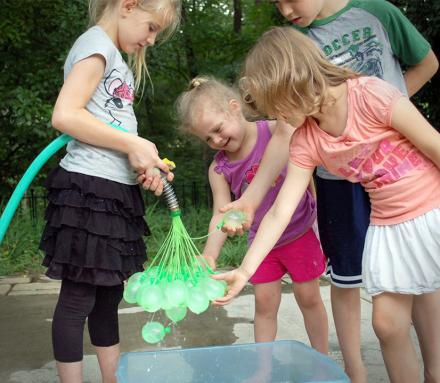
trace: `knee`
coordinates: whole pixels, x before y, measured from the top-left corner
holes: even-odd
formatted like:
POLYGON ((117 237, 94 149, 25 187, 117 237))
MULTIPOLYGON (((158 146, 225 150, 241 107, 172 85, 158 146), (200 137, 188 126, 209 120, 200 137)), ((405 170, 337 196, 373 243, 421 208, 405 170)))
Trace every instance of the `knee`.
POLYGON ((390 313, 386 314, 384 313, 380 314, 376 313, 373 316, 373 328, 376 335, 381 343, 387 343, 392 341, 395 339, 399 339, 408 335, 410 330, 410 322, 405 320, 402 318, 397 318, 390 313))
POLYGON ((298 293, 296 295, 296 299, 297 303, 301 310, 308 310, 313 309, 322 304, 322 300, 320 295, 319 290, 315 291, 311 289, 309 290, 305 290, 305 289, 298 293))
POLYGON ((62 318, 68 321, 77 321, 75 320, 85 321, 86 318, 92 310, 95 304, 95 289, 93 286, 82 283, 77 283, 67 280, 63 280, 58 302, 55 309, 54 316, 54 321, 62 318))
POLYGON ((89 334, 93 345, 103 347, 113 346, 119 342, 118 305, 122 297, 123 286, 100 287, 97 292, 97 298, 95 306, 88 318, 88 322, 89 334))
POLYGON ((277 316, 278 306, 277 302, 274 301, 274 297, 260 296, 256 296, 255 299, 255 314, 261 317, 262 316, 266 318, 276 318, 277 316))

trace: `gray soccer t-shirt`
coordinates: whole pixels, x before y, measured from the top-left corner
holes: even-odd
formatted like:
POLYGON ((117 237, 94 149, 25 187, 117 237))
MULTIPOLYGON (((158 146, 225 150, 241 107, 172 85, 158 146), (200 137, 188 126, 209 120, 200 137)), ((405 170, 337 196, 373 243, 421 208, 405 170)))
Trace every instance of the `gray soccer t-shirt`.
MULTIPOLYGON (((93 55, 101 55, 105 60, 105 69, 103 77, 85 108, 98 119, 106 123, 121 127, 130 134, 137 134, 137 122, 133 111, 134 91, 134 81, 132 72, 109 36, 97 25, 88 30, 77 39, 69 53, 64 66, 64 79, 66 79, 74 64, 93 55)), ((81 173, 99 177, 126 184, 136 184, 136 174, 130 165, 126 154, 112 150, 87 144, 74 139, 67 146, 67 153, 59 165, 68 171, 81 173)))
MULTIPOLYGON (((397 7, 383 0, 351 0, 343 9, 328 18, 316 20, 307 28, 299 28, 315 41, 322 50, 329 61, 336 65, 349 67, 358 72, 372 76, 376 76, 390 83, 400 89, 403 94, 407 94, 406 86, 401 67, 400 62, 410 66, 420 63, 426 56, 430 49, 430 45, 397 7)), ((329 173, 323 167, 317 167, 317 175, 323 179, 343 179, 329 173)))

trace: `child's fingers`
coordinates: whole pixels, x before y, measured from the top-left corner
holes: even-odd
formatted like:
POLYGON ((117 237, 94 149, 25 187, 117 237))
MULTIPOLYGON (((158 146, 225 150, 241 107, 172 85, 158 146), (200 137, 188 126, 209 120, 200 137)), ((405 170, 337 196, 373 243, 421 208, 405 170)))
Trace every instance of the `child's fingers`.
POLYGON ((225 224, 223 224, 221 228, 221 231, 228 234, 230 236, 234 236, 235 234, 236 228, 234 227, 230 227, 229 225, 225 224))
POLYGON ((154 191, 155 197, 156 195, 158 197, 162 195, 163 191, 163 184, 159 184, 157 188, 154 191))
POLYGON ((240 292, 243 288, 239 282, 235 281, 228 288, 227 292, 225 296, 220 298, 217 298, 213 303, 217 305, 225 305, 230 303, 240 292))
POLYGON ((250 229, 252 221, 248 219, 249 220, 244 221, 242 225, 242 227, 244 231, 248 231, 250 229))
POLYGON ((149 190, 153 192, 156 196, 160 196, 160 195, 162 192, 162 188, 163 186, 160 175, 158 174, 156 174, 153 178, 149 190))
POLYGON ((243 226, 241 227, 237 227, 236 230, 236 235, 238 235, 242 236, 244 233, 244 231, 243 226))
POLYGON ((229 293, 225 296, 221 298, 219 298, 213 301, 213 304, 221 306, 229 304, 233 299, 236 296, 228 292, 229 293))
POLYGON ((234 202, 231 202, 227 204, 220 208, 219 207, 219 212, 224 213, 232 209, 233 209, 234 205, 234 202))
POLYGON ((162 192, 163 185, 159 174, 157 174, 153 175, 151 171, 148 175, 145 175, 145 178, 142 184, 143 189, 146 190, 153 192, 157 195, 160 195, 162 192), (159 194, 156 194, 156 190, 157 192, 159 194))
POLYGON ((237 235, 243 235, 244 233, 243 228, 242 226, 234 225, 233 227, 226 224, 224 224, 221 229, 223 231, 221 232, 227 233, 229 237, 233 237, 237 235))
POLYGON ((225 296, 217 299, 212 302, 216 305, 225 305, 229 303, 238 295, 245 285, 247 281, 246 277, 242 276, 236 269, 225 273, 217 274, 212 275, 211 278, 218 280, 223 280, 228 283, 227 292, 225 296))
POLYGON ((142 181, 142 186, 144 190, 149 190, 150 188, 150 186, 153 180, 153 177, 151 176, 145 176, 145 178, 143 182, 142 181))
POLYGON ((165 173, 169 173, 170 171, 170 169, 168 165, 161 160, 157 162, 156 167, 161 170, 161 171, 165 173))
POLYGON ((227 283, 230 278, 232 272, 230 271, 225 273, 214 274, 210 276, 212 279, 219 280, 225 280, 227 283))

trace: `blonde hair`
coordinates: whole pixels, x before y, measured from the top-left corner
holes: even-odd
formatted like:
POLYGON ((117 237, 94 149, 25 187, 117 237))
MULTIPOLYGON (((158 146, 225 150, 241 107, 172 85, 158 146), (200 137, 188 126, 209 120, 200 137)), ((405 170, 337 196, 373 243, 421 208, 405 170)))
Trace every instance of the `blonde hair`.
MULTIPOLYGON (((166 28, 160 32, 160 37, 162 42, 166 41, 174 32, 179 26, 181 14, 181 0, 137 0, 137 6, 142 10, 153 14, 158 13, 163 15, 165 22, 166 28)), ((143 83, 144 75, 150 78, 146 62, 145 54, 147 47, 143 47, 134 54, 128 56, 128 63, 134 74, 135 80, 135 89, 138 90, 143 83)), ((121 0, 89 0, 89 26, 95 25, 99 22, 106 12, 111 12, 119 4, 121 0)))
POLYGON ((310 38, 290 27, 275 27, 264 33, 248 54, 245 61, 242 77, 239 81, 240 91, 245 102, 262 115, 276 117, 283 117, 283 113, 287 112, 294 107, 298 109, 306 115, 310 115, 318 111, 321 106, 335 102, 328 94, 328 88, 342 84, 348 79, 360 76, 349 69, 336 66, 329 62, 310 38))
POLYGON ((195 125, 195 121, 200 112, 200 107, 209 108, 225 113, 229 113, 229 101, 234 100, 240 101, 240 96, 237 90, 227 85, 221 81, 210 76, 199 76, 191 80, 187 91, 181 93, 176 102, 176 108, 179 128, 185 132, 191 132, 195 125))

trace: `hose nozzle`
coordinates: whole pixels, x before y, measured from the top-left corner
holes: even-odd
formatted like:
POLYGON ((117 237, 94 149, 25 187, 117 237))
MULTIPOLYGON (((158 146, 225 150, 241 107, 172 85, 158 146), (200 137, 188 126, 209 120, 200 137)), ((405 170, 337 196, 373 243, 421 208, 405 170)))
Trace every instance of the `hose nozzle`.
POLYGON ((178 201, 175 193, 173 188, 166 178, 166 175, 162 174, 161 175, 161 179, 164 185, 163 192, 164 197, 167 203, 168 207, 171 211, 180 210, 178 201))
MULTIPOLYGON (((161 173, 161 179, 164 185, 163 194, 167 203, 168 207, 171 211, 175 211, 180 210, 176 195, 173 188, 166 178, 166 174, 162 172, 161 173)), ((165 157, 162 161, 167 165, 169 166, 170 170, 173 170, 176 166, 174 162, 166 158, 165 157)))

